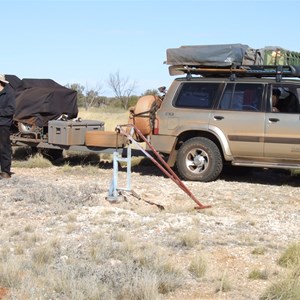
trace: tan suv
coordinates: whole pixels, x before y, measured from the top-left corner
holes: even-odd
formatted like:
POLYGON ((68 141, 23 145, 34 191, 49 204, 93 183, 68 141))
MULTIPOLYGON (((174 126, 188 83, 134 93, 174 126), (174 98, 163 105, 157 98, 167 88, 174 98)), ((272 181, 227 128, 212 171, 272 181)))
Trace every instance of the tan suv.
POLYGON ((173 167, 176 163, 178 171, 183 179, 207 182, 217 179, 226 163, 236 166, 276 168, 290 169, 300 167, 300 107, 299 103, 300 91, 300 80, 291 78, 257 78, 257 76, 241 77, 219 77, 213 76, 192 78, 188 77, 175 79, 166 94, 160 107, 157 111, 152 135, 150 136, 152 145, 161 153, 168 156, 168 164, 173 167))

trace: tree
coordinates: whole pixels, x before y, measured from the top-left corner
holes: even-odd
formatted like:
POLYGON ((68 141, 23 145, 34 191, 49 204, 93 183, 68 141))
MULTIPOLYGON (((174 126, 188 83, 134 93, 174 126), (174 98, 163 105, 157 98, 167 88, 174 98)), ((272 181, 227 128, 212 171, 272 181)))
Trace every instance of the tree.
POLYGON ((158 90, 156 89, 148 89, 140 96, 151 95, 158 96, 159 94, 158 90))
POLYGON ((121 78, 119 71, 115 73, 110 75, 107 83, 114 93, 116 98, 116 99, 120 101, 122 106, 124 109, 128 109, 129 104, 132 94, 133 93, 136 86, 136 81, 130 82, 128 77, 126 78, 121 78))
POLYGON ((100 102, 101 102, 102 97, 100 97, 101 92, 102 88, 102 86, 98 84, 95 90, 91 89, 89 89, 88 85, 86 85, 86 89, 84 105, 85 109, 87 110, 96 104, 96 105, 100 106, 99 103, 100 102))
POLYGON ((93 106, 101 106, 101 104, 105 103, 105 98, 100 96, 102 88, 102 86, 98 84, 95 89, 90 89, 86 83, 86 87, 77 83, 76 83, 69 85, 69 84, 65 86, 73 90, 77 91, 77 100, 78 106, 83 107, 87 110, 93 106))
POLYGON ((85 98, 84 93, 83 95, 84 90, 84 86, 83 86, 78 83, 74 83, 72 84, 67 84, 66 87, 76 91, 77 93, 77 102, 78 106, 84 106, 85 98))

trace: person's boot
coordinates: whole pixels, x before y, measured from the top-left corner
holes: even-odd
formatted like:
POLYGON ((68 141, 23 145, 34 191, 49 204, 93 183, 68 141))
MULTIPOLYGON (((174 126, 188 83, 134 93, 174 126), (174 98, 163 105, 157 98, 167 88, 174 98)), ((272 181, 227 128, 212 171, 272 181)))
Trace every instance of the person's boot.
POLYGON ((10 174, 5 172, 1 172, 0 175, 0 179, 7 179, 11 178, 11 175, 10 174))

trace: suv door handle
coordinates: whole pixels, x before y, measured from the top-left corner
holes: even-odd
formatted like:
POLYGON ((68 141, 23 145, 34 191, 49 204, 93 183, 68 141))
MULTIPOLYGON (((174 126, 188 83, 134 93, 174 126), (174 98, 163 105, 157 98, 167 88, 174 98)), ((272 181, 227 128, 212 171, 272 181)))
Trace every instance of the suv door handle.
POLYGON ((275 123, 281 120, 277 118, 269 118, 269 121, 273 123, 275 123))
POLYGON ((222 116, 214 116, 215 121, 216 120, 221 120, 225 118, 222 116))

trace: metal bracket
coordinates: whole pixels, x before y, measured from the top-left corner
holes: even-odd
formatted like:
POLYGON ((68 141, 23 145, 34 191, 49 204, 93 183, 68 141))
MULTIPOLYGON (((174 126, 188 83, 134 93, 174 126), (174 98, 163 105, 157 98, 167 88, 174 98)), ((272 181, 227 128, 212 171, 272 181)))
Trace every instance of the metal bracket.
POLYGON ((280 82, 282 80, 283 70, 283 66, 279 65, 281 66, 277 66, 276 71, 276 82, 280 82))

